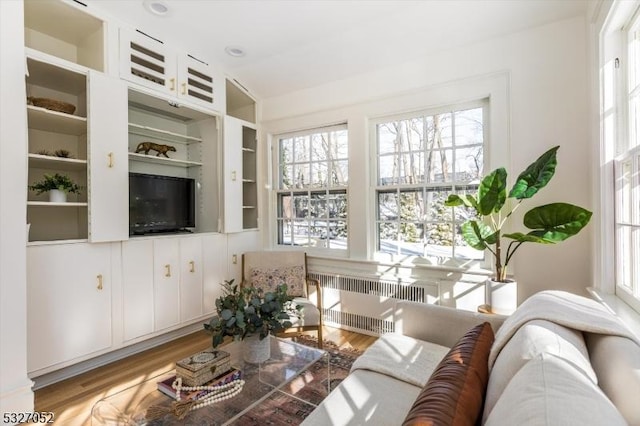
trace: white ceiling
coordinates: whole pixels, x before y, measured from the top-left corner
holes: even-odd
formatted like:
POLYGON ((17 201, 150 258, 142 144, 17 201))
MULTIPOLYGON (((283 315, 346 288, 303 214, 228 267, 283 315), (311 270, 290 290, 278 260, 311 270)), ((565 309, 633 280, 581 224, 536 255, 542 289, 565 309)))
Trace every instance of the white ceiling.
POLYGON ((321 0, 163 0, 169 7, 169 13, 162 17, 152 15, 143 6, 143 0, 88 0, 89 3, 150 34, 188 49, 191 54, 204 57, 219 65, 259 98, 271 97, 364 73, 373 69, 387 67, 441 50, 475 42, 587 13, 589 0, 321 0), (225 54, 224 49, 228 45, 241 46, 246 50, 246 56, 236 59, 225 54))

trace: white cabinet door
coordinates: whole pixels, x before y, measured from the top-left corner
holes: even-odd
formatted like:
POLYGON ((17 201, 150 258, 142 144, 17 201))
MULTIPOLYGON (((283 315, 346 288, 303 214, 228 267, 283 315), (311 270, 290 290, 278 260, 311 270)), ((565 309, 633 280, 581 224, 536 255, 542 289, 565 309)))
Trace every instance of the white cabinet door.
POLYGON ((260 237, 260 233, 256 231, 246 231, 227 235, 227 242, 228 246, 227 251, 227 265, 229 266, 228 279, 234 278, 236 283, 240 283, 241 277, 241 256, 243 252, 261 250, 262 248, 260 237))
POLYGON ((153 241, 154 293, 154 330, 157 331, 179 324, 180 320, 180 292, 179 239, 175 238, 162 238, 153 241))
POLYGON ((89 241, 94 242, 128 240, 129 203, 128 196, 128 181, 127 88, 123 81, 90 70, 89 75, 88 112, 88 126, 89 150, 88 157, 89 177, 88 181, 89 205, 89 241))
POLYGON ((202 316, 203 278, 202 240, 199 236, 180 238, 180 316, 181 322, 186 322, 202 316))
POLYGON ((123 319, 123 340, 127 341, 150 334, 154 331, 154 285, 153 240, 137 240, 133 239, 122 243, 122 265, 123 319))
POLYGON ((224 139, 224 200, 224 228, 225 232, 240 232, 243 228, 243 215, 242 178, 243 174, 242 153, 242 122, 234 117, 224 116, 224 123, 223 131, 224 139))
POLYGON ((222 284, 225 280, 233 278, 228 275, 227 256, 227 249, 226 236, 223 234, 211 234, 202 236, 202 250, 204 274, 203 281, 203 314, 207 315, 216 313, 215 300, 222 295, 222 284))
POLYGON ((111 250, 110 244, 91 244, 79 243, 73 244, 28 247, 27 328, 28 360, 28 371, 32 372, 79 358, 112 347, 111 296, 112 291, 111 250))
POLYGON ((225 100, 224 77, 219 73, 209 64, 188 54, 183 54, 178 57, 178 96, 193 103, 201 105, 207 108, 222 111, 225 106, 225 100))
POLYGON ((140 32, 121 28, 120 33, 120 76, 125 79, 164 93, 176 96, 178 83, 176 73, 177 66, 175 53, 168 49, 164 43, 140 32))

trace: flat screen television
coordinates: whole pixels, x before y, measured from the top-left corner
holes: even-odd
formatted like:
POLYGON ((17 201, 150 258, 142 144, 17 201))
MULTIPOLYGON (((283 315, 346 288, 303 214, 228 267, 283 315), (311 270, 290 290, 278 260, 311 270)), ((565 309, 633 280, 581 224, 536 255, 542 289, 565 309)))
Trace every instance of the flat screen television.
POLYGON ((137 235, 166 232, 184 232, 191 228, 195 227, 195 179, 136 173, 129 173, 129 227, 130 235, 137 235))

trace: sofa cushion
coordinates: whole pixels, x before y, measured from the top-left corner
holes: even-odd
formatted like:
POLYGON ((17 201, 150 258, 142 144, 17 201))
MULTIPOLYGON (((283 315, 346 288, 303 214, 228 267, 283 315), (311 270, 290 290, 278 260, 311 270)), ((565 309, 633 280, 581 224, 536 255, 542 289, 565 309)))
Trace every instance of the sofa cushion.
POLYGON ((609 426, 626 425, 625 420, 613 404, 591 379, 569 362, 554 355, 543 353, 526 363, 510 381, 486 421, 485 426, 500 425, 517 425, 521 426, 536 425, 561 425, 565 426, 578 425, 605 425, 609 426))
POLYGON ((633 341, 627 338, 618 336, 586 333, 585 338, 593 368, 598 377, 598 385, 615 405, 630 425, 640 425, 640 347, 633 341))
POLYGON ((438 364, 447 353, 450 348, 396 334, 389 333, 383 335, 372 344, 352 365, 351 372, 361 369, 375 371, 379 373, 388 375, 396 379, 401 380, 421 388, 427 381, 438 364))
POLYGON ((488 379, 488 355, 494 339, 493 331, 489 323, 485 322, 474 327, 465 334, 451 349, 439 364, 414 402, 402 425, 475 425, 482 412, 483 401, 488 379))
POLYGON ((362 425, 367 424, 374 426, 397 424, 406 414, 421 388, 396 379, 390 376, 367 370, 355 370, 343 380, 302 423, 303 426, 328 426, 362 425))
POLYGON ((597 378, 591 366, 587 349, 582 333, 545 320, 532 320, 523 325, 511 338, 497 357, 490 374, 485 401, 484 413, 483 417, 485 421, 511 379, 527 362, 541 354, 553 354, 568 361, 593 382, 597 384, 597 378))

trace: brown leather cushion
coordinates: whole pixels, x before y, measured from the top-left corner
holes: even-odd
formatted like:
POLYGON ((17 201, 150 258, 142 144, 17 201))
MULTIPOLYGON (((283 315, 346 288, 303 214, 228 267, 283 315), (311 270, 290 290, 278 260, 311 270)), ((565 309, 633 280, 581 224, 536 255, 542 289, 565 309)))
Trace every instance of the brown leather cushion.
POLYGON ((488 360, 489 352, 494 340, 494 333, 489 323, 485 322, 476 326, 467 332, 451 349, 439 364, 418 396, 406 417, 403 425, 475 425, 481 417, 484 398, 488 381, 488 360))

